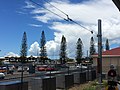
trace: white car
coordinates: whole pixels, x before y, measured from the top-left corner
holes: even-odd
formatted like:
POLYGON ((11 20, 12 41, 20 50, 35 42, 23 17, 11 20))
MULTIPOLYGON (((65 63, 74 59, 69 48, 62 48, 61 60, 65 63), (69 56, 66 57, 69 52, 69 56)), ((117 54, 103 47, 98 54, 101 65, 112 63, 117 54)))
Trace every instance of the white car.
MULTIPOLYGON (((22 67, 18 67, 17 71, 20 72, 22 72, 22 67)), ((24 73, 24 69, 23 67, 23 71, 24 73)))
POLYGON ((0 79, 4 79, 5 78, 5 74, 4 73, 0 73, 0 79))
POLYGON ((87 67, 82 65, 83 66, 80 65, 75 66, 78 68, 87 69, 87 67))

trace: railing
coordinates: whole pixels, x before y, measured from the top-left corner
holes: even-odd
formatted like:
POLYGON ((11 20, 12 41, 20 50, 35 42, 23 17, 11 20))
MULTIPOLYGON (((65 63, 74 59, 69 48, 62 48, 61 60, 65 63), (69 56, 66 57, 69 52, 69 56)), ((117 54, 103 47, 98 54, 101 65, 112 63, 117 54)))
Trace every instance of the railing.
MULTIPOLYGON (((70 68, 64 68, 60 70, 56 71, 35 71, 35 73, 31 74, 28 73, 30 72, 25 71, 23 76, 23 82, 27 82, 28 83, 24 85, 24 83, 19 85, 22 85, 22 89, 19 88, 21 87, 16 87, 16 89, 11 89, 14 90, 23 90, 24 86, 26 87, 26 86, 29 88, 25 90, 35 90, 36 87, 36 90, 38 90, 38 88, 40 88, 39 90, 56 90, 58 88, 66 89, 71 87, 75 84, 87 83, 85 82, 89 81, 97 79, 96 78, 96 70, 94 68, 90 67, 83 69, 82 70, 81 72, 81 68, 74 68, 76 69, 70 68), (47 88, 45 87, 49 87, 49 89, 47 88), (62 83, 62 84, 59 83, 63 82, 62 83), (75 81, 76 80, 78 81, 75 81), (59 86, 60 85, 62 86, 59 86)), ((1 83, 5 82, 9 82, 13 81, 13 82, 17 81, 21 81, 21 72, 14 72, 13 75, 7 74, 5 78, 6 79, 0 80, 0 87, 2 86, 1 83)), ((4 90, 8 90, 7 88, 4 90)))

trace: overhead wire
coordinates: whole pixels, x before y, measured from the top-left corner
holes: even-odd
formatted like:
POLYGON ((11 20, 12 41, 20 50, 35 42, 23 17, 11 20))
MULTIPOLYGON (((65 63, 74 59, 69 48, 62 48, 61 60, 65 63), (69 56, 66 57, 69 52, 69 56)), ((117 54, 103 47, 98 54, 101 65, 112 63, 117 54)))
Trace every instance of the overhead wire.
POLYGON ((93 31, 90 30, 80 24, 76 22, 70 18, 68 16, 68 20, 76 24, 89 31, 93 34, 93 31))
POLYGON ((85 27, 71 19, 71 18, 68 17, 70 16, 55 6, 51 4, 51 3, 45 0, 42 0, 45 2, 49 4, 55 8, 59 11, 67 16, 67 20, 70 21, 71 21, 76 24, 89 31, 93 34, 93 31, 91 31, 85 27))
POLYGON ((93 30, 90 30, 77 22, 70 18, 69 15, 64 12, 58 8, 47 1, 45 0, 43 1, 49 4, 59 11, 65 15, 66 15, 67 19, 63 17, 58 14, 57 14, 54 12, 44 7, 38 3, 34 2, 35 1, 29 0, 36 5, 41 7, 52 13, 57 16, 63 19, 64 20, 69 22, 70 21, 78 25, 88 31, 92 33, 90 34, 93 34, 93 30))
POLYGON ((50 10, 44 7, 38 3, 35 2, 31 0, 28 0, 31 2, 38 6, 39 6, 45 9, 50 12, 63 19, 67 21, 68 21, 68 20, 58 14, 57 14, 50 10))
POLYGON ((55 6, 53 5, 49 2, 45 0, 42 0, 52 6, 59 11, 67 16, 69 14, 67 14, 55 6))

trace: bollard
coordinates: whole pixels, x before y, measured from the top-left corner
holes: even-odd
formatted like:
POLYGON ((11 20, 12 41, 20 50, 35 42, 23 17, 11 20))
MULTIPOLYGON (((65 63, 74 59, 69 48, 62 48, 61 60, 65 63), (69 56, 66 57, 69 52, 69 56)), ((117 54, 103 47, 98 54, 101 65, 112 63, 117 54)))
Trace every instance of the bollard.
POLYGON ((31 86, 31 90, 39 90, 37 89, 42 90, 56 90, 56 78, 54 77, 49 78, 51 77, 45 77, 39 78, 41 77, 35 77, 37 78, 32 78, 31 86))
POLYGON ((62 74, 56 76, 56 88, 59 89, 67 89, 73 86, 74 84, 74 78, 73 74, 68 74, 70 75, 67 74, 63 75, 65 74, 60 75, 62 74))

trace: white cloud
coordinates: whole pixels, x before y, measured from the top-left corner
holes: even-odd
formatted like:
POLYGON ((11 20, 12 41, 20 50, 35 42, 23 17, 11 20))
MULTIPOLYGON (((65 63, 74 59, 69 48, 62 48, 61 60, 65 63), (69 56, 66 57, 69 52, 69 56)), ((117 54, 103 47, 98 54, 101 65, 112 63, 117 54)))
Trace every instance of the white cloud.
POLYGON ((19 55, 12 52, 8 52, 4 57, 18 57, 19 55))
POLYGON ((86 30, 84 32, 84 29, 76 25, 70 24, 55 23, 51 28, 52 29, 56 30, 55 36, 55 40, 53 41, 60 43, 61 39, 62 34, 63 35, 66 37, 67 45, 67 54, 69 57, 73 57, 74 56, 75 58, 76 48, 76 43, 79 37, 80 38, 81 38, 83 42, 84 48, 84 52, 89 49, 89 45, 91 34, 90 32, 86 30), (58 32, 60 33, 57 33, 58 32))
POLYGON ((120 21, 119 21, 116 19, 117 20, 113 19, 111 20, 107 21, 109 20, 105 21, 107 20, 102 20, 104 21, 102 25, 104 26, 102 26, 103 28, 103 37, 105 37, 109 39, 115 39, 119 37, 120 39, 120 34, 119 30, 120 26, 120 21))
POLYGON ((16 11, 16 13, 21 14, 27 14, 24 12, 20 11, 16 11))
MULTIPOLYGON (((101 19, 102 21, 102 26, 103 40, 104 42, 106 38, 110 39, 110 44, 119 43, 120 43, 120 29, 119 31, 120 25, 120 14, 116 7, 113 3, 112 0, 90 0, 82 3, 74 4, 70 3, 69 0, 62 1, 58 0, 54 0, 51 2, 50 3, 58 8, 68 14, 70 18, 71 18, 75 21, 83 25, 89 29, 94 31, 95 32, 94 37, 97 44, 97 39, 96 35, 98 31, 97 28, 98 19, 101 19)), ((52 50, 54 49, 54 52, 58 54, 59 46, 60 44, 62 34, 63 35, 66 37, 67 41, 67 49, 68 56, 72 57, 75 56, 75 45, 77 41, 78 38, 81 38, 83 42, 84 48, 84 53, 86 53, 86 50, 89 50, 89 46, 90 38, 92 35, 88 31, 73 23, 65 22, 63 24, 63 19, 55 15, 44 9, 38 8, 34 8, 35 9, 31 11, 31 14, 34 14, 34 18, 39 21, 46 23, 52 20, 53 21, 55 20, 52 25, 52 26, 48 27, 52 29, 55 31, 54 34, 54 40, 48 41, 47 42, 46 46, 48 51, 48 55, 51 55, 52 50)), ((60 12, 53 7, 46 3, 45 5, 44 3, 45 8, 49 9, 49 10, 53 11, 59 15, 65 18, 67 18, 64 14, 60 12)), ((27 6, 28 4, 27 8, 31 6, 28 2, 27 6)), ((30 7, 32 8, 34 7, 30 7)))
POLYGON ((35 17, 32 17, 39 21, 41 21, 45 23, 47 23, 48 20, 50 20, 50 17, 46 15, 46 17, 44 16, 40 16, 36 15, 35 17))
POLYGON ((38 56, 39 54, 40 48, 38 42, 34 42, 30 47, 31 48, 27 51, 29 51, 29 55, 38 56))
MULTIPOLYGON (((58 1, 56 0, 56 2, 51 2, 51 4, 55 6, 61 10, 66 13, 73 19, 77 21, 80 21, 86 23, 91 23, 95 24, 97 19, 100 18, 105 19, 109 19, 109 18, 118 16, 119 12, 118 14, 118 11, 112 2, 113 1, 105 0, 107 1, 101 0, 91 0, 86 3, 82 3, 81 5, 81 3, 77 4, 71 4, 67 2, 59 2, 61 1, 57 2, 58 1), (114 12, 116 13, 113 13, 114 12)), ((39 16, 40 17, 36 16, 37 18, 41 18, 39 19, 38 19, 39 21, 42 17, 44 20, 40 20, 43 21, 45 20, 45 22, 47 17, 48 18, 50 19, 47 19, 47 21, 49 20, 56 19, 60 19, 59 17, 44 9, 36 8, 31 12, 34 14, 44 14, 39 16)), ((45 9, 46 8, 63 17, 66 18, 66 16, 62 13, 50 5, 46 3, 45 5, 45 9)), ((61 20, 63 20, 62 18, 61 20)))
POLYGON ((60 45, 61 44, 56 42, 52 40, 50 42, 49 40, 46 44, 47 52, 48 57, 53 59, 58 58, 59 58, 59 52, 60 48, 59 50, 60 45))
POLYGON ((29 24, 30 26, 35 27, 42 27, 42 25, 34 24, 29 24))
POLYGON ((26 6, 23 8, 35 8, 35 5, 32 4, 32 2, 26 1, 25 0, 26 6))

